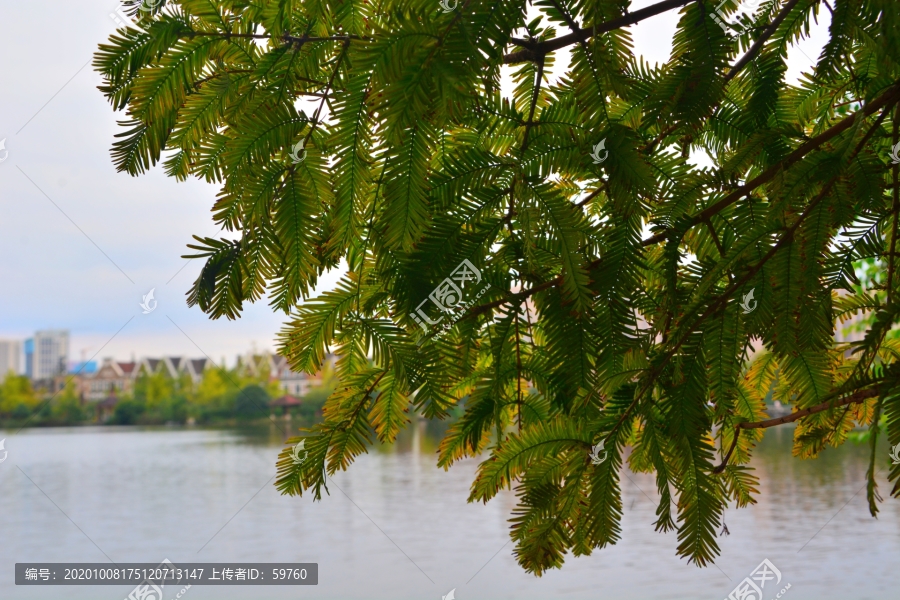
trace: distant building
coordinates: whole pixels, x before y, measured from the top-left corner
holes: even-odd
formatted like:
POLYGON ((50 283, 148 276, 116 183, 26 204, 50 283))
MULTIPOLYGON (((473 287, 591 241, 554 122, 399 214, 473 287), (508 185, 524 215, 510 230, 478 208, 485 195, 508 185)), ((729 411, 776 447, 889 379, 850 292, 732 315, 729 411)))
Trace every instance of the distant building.
POLYGON ((116 407, 119 402, 119 400, 115 393, 111 393, 108 397, 98 401, 96 405, 96 416, 98 422, 103 423, 113 416, 116 407))
POLYGON ((180 375, 184 370, 185 365, 188 361, 183 357, 165 357, 161 360, 169 377, 173 379, 178 379, 180 375))
POLYGON ((85 375, 94 374, 97 370, 97 365, 96 361, 80 361, 70 365, 69 373, 76 374, 85 375))
POLYGON ((145 357, 140 360, 138 364, 138 371, 137 375, 149 375, 158 373, 160 368, 162 368, 162 359, 151 358, 145 357))
POLYGON ((1 383, 10 372, 17 375, 22 373, 21 366, 22 343, 17 340, 0 340, 0 381, 1 383))
POLYGON ((185 374, 189 375, 192 383, 197 384, 202 378, 204 371, 214 365, 208 358, 193 359, 169 356, 161 358, 154 358, 144 357, 138 363, 135 376, 163 373, 173 379, 178 379, 185 374))
POLYGON ((292 370, 286 359, 282 356, 276 354, 273 358, 274 367, 271 373, 273 378, 277 380, 280 388, 288 395, 303 397, 310 391, 310 389, 321 382, 321 373, 315 376, 311 376, 304 372, 299 372, 292 370))
POLYGON ((277 360, 279 357, 268 352, 264 352, 260 354, 250 353, 237 358, 236 370, 240 376, 258 378, 267 373, 270 378, 275 377, 275 372, 277 369, 277 360))
POLYGON ((276 381, 282 391, 286 394, 301 397, 305 396, 311 388, 321 383, 321 374, 311 376, 304 372, 293 371, 283 356, 266 352, 261 353, 250 353, 238 357, 236 370, 241 377, 263 378, 267 373, 269 381, 276 381))
POLYGON ((184 371, 189 374, 193 383, 195 384, 199 383, 203 376, 205 370, 213 366, 212 361, 206 358, 201 358, 199 359, 189 359, 184 362, 184 371))
MULTIPOLYGON (((280 355, 271 355, 271 379, 277 380, 279 386, 286 394, 300 397, 304 397, 312 388, 322 385, 323 377, 322 369, 312 376, 302 371, 294 371, 290 366, 286 358, 280 355)), ((332 354, 327 354, 323 366, 333 369, 337 357, 332 354)))
POLYGON ((76 374, 60 374, 48 380, 47 379, 39 381, 36 387, 39 392, 47 394, 55 394, 64 391, 69 384, 72 384, 76 393, 82 401, 84 399, 83 386, 83 380, 81 376, 76 374))
MULTIPOLYGON (((36 332, 33 341, 30 365, 31 369, 30 378, 36 381, 51 380, 56 376, 67 372, 69 348, 69 332, 65 330, 46 330, 36 332)), ((26 358, 28 353, 26 349, 26 358)))
POLYGON ((34 369, 34 340, 31 338, 24 340, 25 375, 31 379, 33 379, 34 369))
POLYGON ((91 375, 84 377, 82 387, 85 400, 98 401, 103 400, 112 395, 120 396, 131 393, 138 368, 138 363, 132 362, 118 362, 111 358, 105 358, 97 371, 91 375))

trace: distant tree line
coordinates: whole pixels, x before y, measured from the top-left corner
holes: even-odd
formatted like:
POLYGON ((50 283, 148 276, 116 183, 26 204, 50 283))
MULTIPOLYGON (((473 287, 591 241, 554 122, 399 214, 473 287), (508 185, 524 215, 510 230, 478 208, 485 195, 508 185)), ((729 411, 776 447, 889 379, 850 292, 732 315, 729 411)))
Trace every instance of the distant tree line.
MULTIPOLYGON (((194 422, 199 423, 246 422, 270 417, 270 401, 283 395, 276 381, 271 381, 266 370, 257 376, 247 375, 235 368, 214 367, 205 370, 200 381, 194 385, 189 375, 173 378, 162 372, 138 376, 130 393, 119 395, 114 406, 105 406, 99 402, 83 400, 73 380, 68 381, 64 389, 51 396, 45 396, 35 389, 27 376, 9 373, 0 385, 0 425, 72 425, 94 423, 124 425, 141 424, 145 425, 194 422)), ((290 411, 291 416, 312 423, 321 413, 321 408, 334 386, 332 372, 326 368, 320 385, 312 388, 302 399, 302 404, 290 411)))

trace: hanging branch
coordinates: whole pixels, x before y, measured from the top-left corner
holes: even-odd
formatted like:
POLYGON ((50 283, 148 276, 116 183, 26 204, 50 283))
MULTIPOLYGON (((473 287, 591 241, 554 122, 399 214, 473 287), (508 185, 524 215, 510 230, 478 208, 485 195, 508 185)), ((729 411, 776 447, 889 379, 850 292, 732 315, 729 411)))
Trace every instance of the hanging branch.
POLYGON ((878 389, 864 389, 842 399, 827 401, 809 408, 796 411, 789 415, 756 422, 742 422, 735 425, 735 433, 730 447, 721 464, 713 468, 713 473, 721 473, 725 468, 735 448, 741 430, 763 429, 794 422, 808 416, 836 408, 864 402, 874 397, 878 397, 880 393, 878 389))

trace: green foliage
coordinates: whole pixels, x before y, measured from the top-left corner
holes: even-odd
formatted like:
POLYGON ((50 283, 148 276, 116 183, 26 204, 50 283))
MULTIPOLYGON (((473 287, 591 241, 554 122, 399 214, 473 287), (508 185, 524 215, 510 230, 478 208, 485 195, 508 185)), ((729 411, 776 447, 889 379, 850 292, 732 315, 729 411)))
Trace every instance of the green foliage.
POLYGON ((31 413, 31 411, 27 405, 23 404, 18 404, 13 410, 10 415, 14 420, 20 420, 27 419, 31 413))
POLYGON ((156 373, 139 375, 135 381, 133 393, 133 398, 137 401, 143 403, 150 410, 154 410, 158 408, 172 396, 180 386, 178 381, 173 380, 169 375, 161 370, 156 373))
POLYGON ((139 418, 145 412, 145 407, 143 403, 133 400, 126 399, 118 403, 115 408, 111 421, 112 424, 121 425, 132 425, 137 423, 139 418))
MULTIPOLYGON (((280 336, 281 350, 295 368, 315 373, 329 349, 336 350, 338 385, 323 407, 323 421, 305 431, 309 459, 296 466, 285 449, 278 458, 278 490, 320 498, 328 476, 348 467, 376 439, 389 444, 415 414, 436 420, 458 415, 441 444, 438 464, 446 469, 465 456, 481 460, 470 500, 488 501, 504 486, 517 491, 510 532, 521 567, 537 574, 620 539, 621 465, 656 474, 658 530, 677 530, 677 554, 701 566, 716 560, 717 533, 728 505, 752 505, 760 487, 748 463, 762 435, 767 395, 797 409, 817 409, 798 421, 793 452, 811 458, 884 414, 888 440, 900 444, 899 345, 891 332, 900 315, 896 266, 900 176, 889 155, 900 139, 900 36, 895 4, 884 0, 771 0, 728 35, 713 19, 713 3, 685 0, 629 12, 626 0, 468 2, 447 13, 431 0, 222 2, 170 0, 139 20, 146 32, 120 30, 99 48, 94 61, 112 108, 127 112, 111 157, 119 170, 136 176, 161 160, 175 178, 197 177, 221 186, 212 217, 229 235, 197 238, 190 248, 206 262, 187 299, 214 318, 238 318, 246 303, 266 298, 289 318, 280 336), (635 22, 665 10, 677 24, 670 59, 652 68, 635 55, 624 15, 635 22), (483 296, 454 315, 442 313, 427 298, 465 260, 478 269, 483 296), (785 81, 787 52, 809 32, 812 21, 831 18, 828 41, 817 61, 795 86, 785 81), (862 341, 835 344, 835 324, 867 313, 862 341), (324 271, 345 264, 350 268, 334 289, 309 298, 324 271), (546 77, 561 48, 572 50, 556 81, 546 77), (609 457, 595 465, 588 453, 602 441, 609 457), (511 94, 500 90, 503 72, 513 78, 511 94), (707 154, 713 164, 700 168, 690 158, 707 154)), ((224 375, 203 382, 196 402, 211 411, 232 408, 224 375)), ((876 509, 875 471, 887 458, 872 455, 869 506, 876 509)), ((892 495, 900 495, 900 467, 891 469, 892 495)))
POLYGON ((269 396, 263 388, 254 384, 243 388, 237 396, 234 405, 234 412, 237 417, 243 419, 248 419, 257 418, 267 415, 268 411, 267 407, 270 399, 269 396))
POLYGON ((76 424, 87 419, 87 413, 81 399, 77 393, 74 382, 70 381, 66 386, 64 390, 55 397, 51 406, 51 414, 54 420, 68 424, 76 424))
POLYGON ((0 384, 0 415, 21 415, 23 411, 22 406, 26 410, 30 410, 37 407, 39 400, 32 388, 30 380, 27 376, 21 375, 16 375, 11 372, 4 376, 3 380, 0 384))

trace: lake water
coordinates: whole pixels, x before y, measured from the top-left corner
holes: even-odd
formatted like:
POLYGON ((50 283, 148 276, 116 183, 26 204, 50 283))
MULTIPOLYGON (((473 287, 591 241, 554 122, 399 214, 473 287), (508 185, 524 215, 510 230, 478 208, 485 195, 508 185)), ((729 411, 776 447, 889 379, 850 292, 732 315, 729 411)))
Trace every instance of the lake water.
MULTIPOLYGON (((279 428, 215 430, 191 428, 85 428, 0 431, 10 455, 0 466, 0 598, 122 600, 133 586, 15 587, 14 562, 199 562, 318 562, 318 587, 255 587, 193 586, 182 599, 439 599, 454 588, 457 600, 585 598, 722 600, 767 557, 782 573, 781 586, 766 585, 763 600, 768 600, 789 582, 785 599, 896 599, 900 585, 900 501, 889 498, 887 480, 888 448, 880 449, 882 510, 877 521, 867 514, 864 484, 867 447, 849 444, 810 462, 790 457, 790 429, 769 430, 753 463, 762 481, 758 506, 726 513, 729 536, 719 539, 723 552, 716 566, 700 569, 675 556, 676 535, 654 532, 655 488, 651 476, 628 473, 623 490, 622 541, 589 557, 569 558, 563 568, 539 578, 524 573, 513 558, 506 528, 514 497, 508 493, 486 505, 465 503, 476 463, 468 460, 445 472, 435 467, 436 438, 423 426, 406 434, 393 449, 376 448, 334 479, 324 501, 280 496, 273 486, 276 456, 284 438, 279 428)), ((166 600, 181 589, 167 585, 166 600)))

